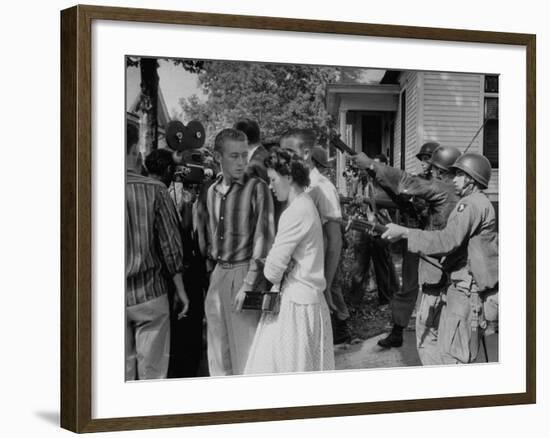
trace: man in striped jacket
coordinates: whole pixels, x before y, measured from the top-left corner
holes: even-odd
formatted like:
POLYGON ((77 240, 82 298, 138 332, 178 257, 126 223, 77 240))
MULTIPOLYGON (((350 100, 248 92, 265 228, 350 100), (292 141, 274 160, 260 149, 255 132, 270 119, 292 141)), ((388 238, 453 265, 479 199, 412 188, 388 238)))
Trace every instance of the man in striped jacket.
POLYGON ((247 139, 243 132, 233 129, 224 129, 216 136, 214 148, 215 156, 221 165, 222 173, 208 191, 207 196, 209 256, 216 265, 211 275, 210 284, 205 303, 205 311, 207 322, 207 345, 209 371, 210 375, 229 375, 242 374, 255 333, 260 315, 259 311, 240 312, 246 291, 261 290, 263 277, 263 262, 273 242, 274 237, 273 200, 267 184, 264 180, 245 172, 248 161, 247 139))
POLYGON ((176 297, 182 305, 177 317, 181 318, 185 316, 189 305, 182 278, 183 262, 183 250, 176 210, 165 185, 159 180, 141 175, 137 147, 139 136, 137 127, 127 124, 126 186, 126 380, 158 379, 166 378, 169 360, 170 332, 169 309, 167 294, 170 286, 169 282, 173 282, 176 290, 176 297), (166 272, 172 277, 167 278, 166 272))

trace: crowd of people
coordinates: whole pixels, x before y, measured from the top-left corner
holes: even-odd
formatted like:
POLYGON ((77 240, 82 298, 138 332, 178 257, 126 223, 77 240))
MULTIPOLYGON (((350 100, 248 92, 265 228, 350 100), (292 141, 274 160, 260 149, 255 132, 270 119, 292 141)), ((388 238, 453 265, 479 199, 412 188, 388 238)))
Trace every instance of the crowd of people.
MULTIPOLYGON (((348 339, 347 324, 350 313, 342 292, 340 276, 344 231, 341 201, 336 187, 322 172, 328 165, 325 149, 317 145, 313 130, 292 129, 282 134, 278 145, 266 149, 260 142, 260 128, 254 120, 244 119, 217 133, 212 151, 220 172, 193 196, 178 198, 174 186, 174 163, 170 149, 155 149, 142 161, 138 152, 139 133, 137 127, 127 123, 126 193, 126 380, 198 376, 205 343, 209 376, 334 370, 334 345, 348 339), (275 307, 251 309, 246 303, 250 292, 268 292, 277 301, 275 307)), ((403 344, 403 331, 413 314, 420 288, 422 295, 416 318, 417 347, 423 364, 469 363, 475 360, 488 323, 498 321, 498 245, 494 209, 483 191, 488 186, 491 170, 488 160, 482 156, 427 142, 416 155, 423 165, 423 173, 417 176, 389 166, 384 156, 371 158, 362 153, 352 157, 358 178, 353 201, 367 206, 367 220, 386 226, 380 236, 366 229, 355 245, 351 295, 360 298, 371 258, 375 268, 380 303, 390 303, 393 329, 379 341, 380 348, 397 348, 403 344), (401 287, 387 244, 404 239, 401 287), (402 225, 397 225, 379 200, 384 197, 402 213, 402 225)))

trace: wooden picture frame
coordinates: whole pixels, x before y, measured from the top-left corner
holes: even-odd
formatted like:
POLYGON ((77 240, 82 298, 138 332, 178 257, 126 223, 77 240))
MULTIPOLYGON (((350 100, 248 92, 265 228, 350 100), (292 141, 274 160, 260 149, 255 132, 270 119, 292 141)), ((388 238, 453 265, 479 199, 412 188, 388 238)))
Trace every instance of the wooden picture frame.
POLYGON ((535 403, 536 399, 536 163, 535 143, 536 133, 535 119, 536 103, 535 59, 536 35, 509 33, 432 28, 264 17, 87 6, 76 6, 61 12, 61 337, 61 426, 75 432, 89 432, 264 421, 373 414, 535 403), (92 157, 91 153, 92 131, 92 86, 91 82, 92 60, 92 24, 93 20, 104 20, 287 31, 378 37, 485 43, 526 47, 526 76, 527 80, 526 107, 526 160, 527 164, 526 221, 526 391, 522 393, 342 404, 152 416, 92 419, 92 255, 92 157))

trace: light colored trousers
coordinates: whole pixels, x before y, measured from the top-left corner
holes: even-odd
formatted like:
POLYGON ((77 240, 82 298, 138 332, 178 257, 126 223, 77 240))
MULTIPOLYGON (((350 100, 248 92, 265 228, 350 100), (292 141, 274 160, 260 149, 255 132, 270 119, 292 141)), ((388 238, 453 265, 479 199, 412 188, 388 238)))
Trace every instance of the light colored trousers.
POLYGON ((438 345, 438 331, 441 313, 445 304, 442 299, 441 292, 439 293, 422 293, 421 301, 416 316, 416 332, 417 348, 420 359, 423 365, 439 365, 443 363, 441 352, 438 345))
POLYGON ((210 285, 205 302, 205 312, 207 323, 207 348, 209 372, 211 376, 243 374, 244 369, 257 327, 261 312, 254 310, 244 310, 240 312, 233 312, 234 298, 241 287, 248 271, 249 263, 242 263, 229 268, 225 268, 218 264, 211 275, 210 285))
POLYGON ((170 336, 169 305, 167 295, 164 295, 141 304, 126 307, 126 332, 125 339, 126 361, 126 380, 162 379, 167 377, 169 358, 170 336))

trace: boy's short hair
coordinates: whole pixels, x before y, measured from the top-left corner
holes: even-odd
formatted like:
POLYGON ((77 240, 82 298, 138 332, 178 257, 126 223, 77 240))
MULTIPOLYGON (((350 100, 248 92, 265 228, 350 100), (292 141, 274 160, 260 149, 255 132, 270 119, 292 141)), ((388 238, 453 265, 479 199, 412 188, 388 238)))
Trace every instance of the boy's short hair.
POLYGON ((245 133, 239 130, 231 128, 226 128, 221 131, 216 135, 214 145, 214 151, 219 153, 223 153, 223 147, 226 141, 229 140, 246 142, 247 140, 245 133))

